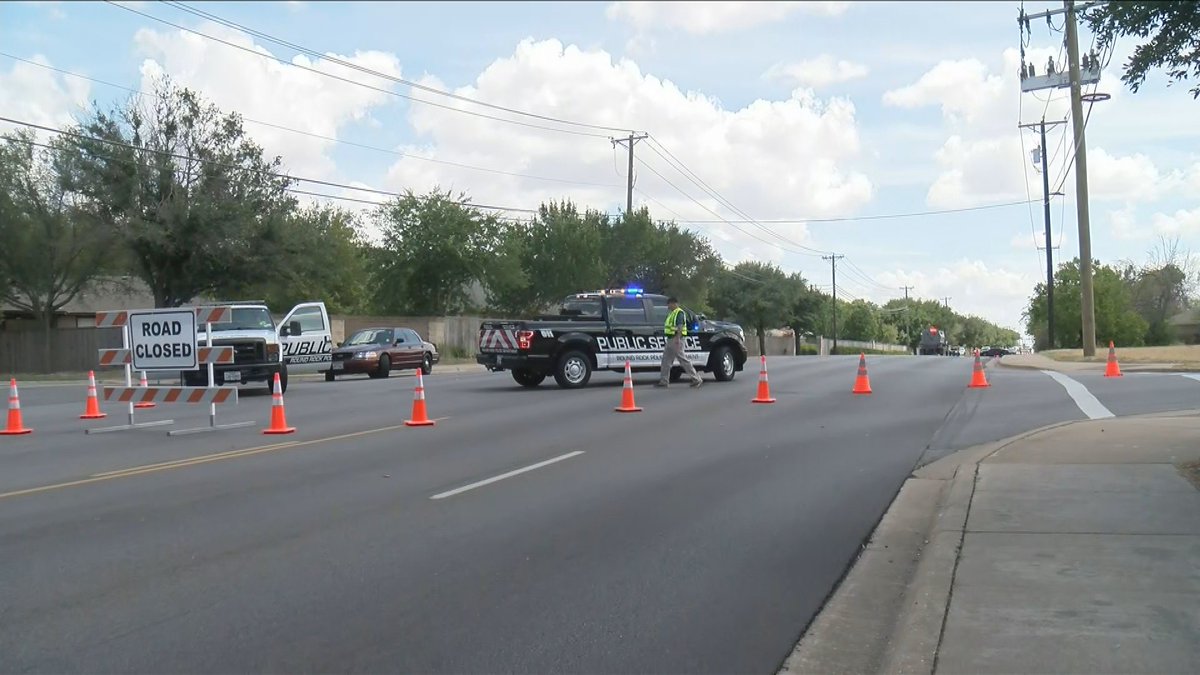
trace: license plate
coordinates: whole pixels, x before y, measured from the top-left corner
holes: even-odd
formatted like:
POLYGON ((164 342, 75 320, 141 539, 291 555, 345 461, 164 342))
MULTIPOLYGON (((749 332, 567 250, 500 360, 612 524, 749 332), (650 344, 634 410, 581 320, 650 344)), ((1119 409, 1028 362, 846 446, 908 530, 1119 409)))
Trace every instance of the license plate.
POLYGON ((339 361, 333 361, 330 368, 334 371, 339 371, 344 370, 344 363, 339 361))
POLYGON ((223 381, 227 383, 240 383, 242 378, 240 371, 228 371, 223 374, 223 381))

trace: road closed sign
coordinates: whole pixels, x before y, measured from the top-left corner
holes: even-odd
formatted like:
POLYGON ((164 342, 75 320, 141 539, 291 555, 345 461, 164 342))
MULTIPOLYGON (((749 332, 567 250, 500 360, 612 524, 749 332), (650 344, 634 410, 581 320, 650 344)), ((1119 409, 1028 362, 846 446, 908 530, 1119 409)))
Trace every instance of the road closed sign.
POLYGON ((132 355, 132 366, 134 370, 196 370, 198 366, 196 343, 197 338, 195 314, 193 309, 176 311, 129 312, 128 325, 132 355))

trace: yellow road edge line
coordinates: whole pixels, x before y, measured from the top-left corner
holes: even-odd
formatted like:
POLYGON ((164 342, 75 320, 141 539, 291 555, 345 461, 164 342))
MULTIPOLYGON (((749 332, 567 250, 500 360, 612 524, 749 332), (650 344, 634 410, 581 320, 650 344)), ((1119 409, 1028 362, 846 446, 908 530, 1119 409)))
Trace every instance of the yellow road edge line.
POLYGON ((188 463, 203 458, 211 458, 236 455, 249 451, 267 448, 276 448, 293 445, 297 442, 290 441, 264 446, 259 446, 248 448, 238 449, 207 455, 179 459, 150 464, 142 465, 116 470, 91 474, 89 478, 102 477, 126 473, 132 471, 149 468, 165 467, 172 465, 188 463))
MULTIPOLYGON (((285 449, 301 447, 407 428, 404 424, 390 426, 301 441, 280 443, 220 453, 163 463, 147 465, 93 475, 87 478, 7 492, 0 494, 0 500, 111 480, 181 468, 228 459, 232 459, 285 449)), ((433 419, 437 421, 449 420, 449 416, 433 419)))

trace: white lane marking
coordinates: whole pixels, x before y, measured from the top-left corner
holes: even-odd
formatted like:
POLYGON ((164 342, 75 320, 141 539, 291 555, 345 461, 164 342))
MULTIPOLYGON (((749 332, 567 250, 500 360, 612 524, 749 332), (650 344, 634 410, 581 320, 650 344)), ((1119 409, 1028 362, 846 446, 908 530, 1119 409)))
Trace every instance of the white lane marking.
POLYGON ((575 451, 512 471, 451 490, 431 496, 430 499, 437 500, 453 496, 537 469, 584 454, 584 451, 575 451))
POLYGON ((1200 381, 1200 373, 1181 373, 1180 375, 1183 377, 1195 380, 1200 381))
POLYGON ((1041 371, 1061 384, 1082 412, 1090 419, 1114 418, 1114 414, 1110 411, 1081 383, 1059 372, 1045 370, 1041 371))

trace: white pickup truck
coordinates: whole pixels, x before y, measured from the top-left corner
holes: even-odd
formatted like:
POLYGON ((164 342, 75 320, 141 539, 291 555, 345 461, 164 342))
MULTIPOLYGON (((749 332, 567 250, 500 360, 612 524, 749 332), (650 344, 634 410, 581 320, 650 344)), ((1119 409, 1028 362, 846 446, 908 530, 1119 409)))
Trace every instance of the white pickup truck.
MULTIPOLYGON (((333 347, 329 315, 323 302, 301 303, 288 312, 277 328, 267 307, 262 301, 211 303, 232 307, 232 322, 213 325, 212 346, 234 346, 234 364, 214 365, 216 384, 239 384, 264 381, 268 390, 272 389, 275 372, 280 374, 281 388, 286 390, 289 374, 322 372, 329 369, 333 347)), ((208 386, 207 367, 180 373, 183 386, 208 386)), ((207 334, 204 326, 198 326, 198 344, 207 346, 207 334)))

